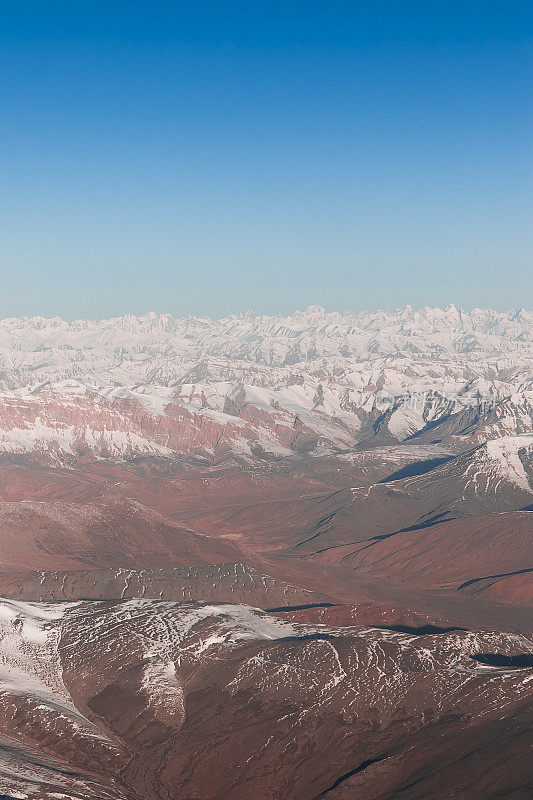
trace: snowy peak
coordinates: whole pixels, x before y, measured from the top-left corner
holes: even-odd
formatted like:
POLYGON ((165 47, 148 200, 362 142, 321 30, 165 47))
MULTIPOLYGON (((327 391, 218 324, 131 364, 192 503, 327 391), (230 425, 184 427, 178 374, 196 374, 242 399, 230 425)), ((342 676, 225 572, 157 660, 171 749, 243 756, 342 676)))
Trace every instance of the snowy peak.
POLYGON ((432 308, 413 310, 409 306, 393 311, 351 313, 325 312, 321 306, 313 305, 305 311, 286 316, 257 316, 250 313, 234 315, 217 320, 195 317, 175 318, 168 314, 158 315, 152 312, 140 317, 129 315, 100 321, 82 320, 66 322, 58 318, 48 319, 40 317, 0 320, 0 342, 27 351, 50 348, 123 347, 152 347, 165 341, 174 348, 180 348, 198 357, 200 350, 211 355, 236 348, 240 343, 244 357, 257 351, 267 363, 269 349, 273 349, 271 356, 279 363, 291 353, 299 352, 303 355, 307 339, 311 337, 318 357, 331 353, 331 342, 343 343, 355 356, 364 354, 370 343, 389 355, 397 354, 397 346, 407 339, 420 335, 428 341, 417 343, 428 353, 435 345, 448 352, 457 352, 463 335, 472 335, 472 347, 483 350, 489 346, 502 353, 501 339, 517 342, 530 335, 533 316, 526 311, 503 313, 478 309, 467 312, 451 306, 446 309, 432 308), (258 347, 260 339, 268 343, 268 348, 258 347))
POLYGON ((287 316, 233 315, 219 320, 191 317, 177 319, 169 315, 124 316, 102 321, 29 318, 0 320, 0 451, 13 456, 35 454, 63 463, 84 459, 172 458, 181 454, 211 460, 234 455, 245 460, 292 457, 296 454, 331 455, 380 437, 399 443, 421 433, 430 441, 433 427, 445 421, 446 436, 469 436, 473 445, 494 438, 531 432, 533 346, 531 342, 532 316, 527 312, 502 314, 492 311, 427 308, 417 311, 408 306, 391 312, 329 313, 318 305, 287 316), (463 411, 464 431, 455 425, 463 411))
POLYGON ((513 490, 519 490, 532 494, 531 477, 533 469, 533 435, 525 434, 523 435, 502 437, 488 441, 474 451, 462 457, 461 461, 466 461, 467 465, 464 471, 465 483, 465 491, 469 490, 475 495, 499 495, 503 498, 504 493, 513 490))
POLYGON ((531 467, 533 458, 533 435, 528 435, 504 437, 488 441, 481 449, 478 459, 485 464, 485 469, 523 490, 533 492, 528 475, 526 471, 526 466, 531 467))

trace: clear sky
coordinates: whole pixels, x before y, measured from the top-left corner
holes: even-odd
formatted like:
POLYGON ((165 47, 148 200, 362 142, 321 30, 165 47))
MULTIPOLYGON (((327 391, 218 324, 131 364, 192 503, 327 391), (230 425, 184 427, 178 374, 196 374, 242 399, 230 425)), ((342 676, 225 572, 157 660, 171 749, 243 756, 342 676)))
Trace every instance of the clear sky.
POLYGON ((490 306, 500 309, 532 306, 532 4, 510 0, 429 0, 307 1, 129 2, 40 2, 3 2, 0 19, 0 316, 32 314, 100 317, 125 313, 162 312, 219 315, 249 309, 263 313, 285 312, 317 303, 331 310, 427 305, 490 306))

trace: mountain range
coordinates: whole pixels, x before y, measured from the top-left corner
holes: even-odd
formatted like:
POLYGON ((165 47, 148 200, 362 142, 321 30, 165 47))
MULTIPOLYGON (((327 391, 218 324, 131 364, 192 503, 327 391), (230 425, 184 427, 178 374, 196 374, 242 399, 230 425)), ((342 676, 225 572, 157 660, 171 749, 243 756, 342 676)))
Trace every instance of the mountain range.
POLYGON ((289 316, 236 315, 219 320, 151 314, 98 321, 28 318, 0 320, 0 698, 0 798, 23 800, 362 800, 527 800, 533 795, 531 688, 533 684, 533 315, 525 311, 402 308, 391 312, 332 313, 315 305, 289 316))

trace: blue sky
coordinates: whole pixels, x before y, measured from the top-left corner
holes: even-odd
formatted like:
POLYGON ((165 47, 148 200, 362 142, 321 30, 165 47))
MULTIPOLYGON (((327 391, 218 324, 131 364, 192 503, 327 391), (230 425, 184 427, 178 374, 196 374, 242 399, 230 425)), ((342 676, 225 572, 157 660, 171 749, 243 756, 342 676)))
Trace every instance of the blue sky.
POLYGON ((317 302, 331 310, 427 305, 490 306, 501 309, 532 305, 532 8, 528 2, 419 2, 383 0, 364 2, 153 2, 51 2, 3 3, 0 30, 0 316, 31 314, 96 317, 149 311, 218 315, 249 309, 262 313, 285 312, 317 302))

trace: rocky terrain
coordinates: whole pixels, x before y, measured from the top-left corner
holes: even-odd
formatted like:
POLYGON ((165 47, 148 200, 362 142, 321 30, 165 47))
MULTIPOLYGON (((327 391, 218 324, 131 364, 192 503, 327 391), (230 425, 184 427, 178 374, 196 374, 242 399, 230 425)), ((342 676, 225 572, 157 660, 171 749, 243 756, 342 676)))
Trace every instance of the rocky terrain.
POLYGON ((155 456, 163 459, 194 458, 208 463, 232 456, 248 462, 287 458, 303 454, 328 455, 350 450, 357 444, 393 443, 419 436, 420 441, 445 440, 454 450, 501 436, 530 432, 533 385, 531 374, 531 315, 522 310, 508 315, 477 309, 469 313, 451 308, 353 314, 327 313, 315 306, 289 317, 258 317, 249 313, 218 320, 150 315, 138 318, 131 316, 98 322, 35 318, 0 321, 0 453, 32 455, 39 461, 70 463, 94 458, 109 459, 155 456))
POLYGON ((519 743, 503 742, 503 755, 511 754, 513 769, 500 772, 481 763, 477 748, 496 748, 501 732, 510 727, 524 746, 533 662, 533 640, 522 636, 443 629, 419 635, 389 627, 319 627, 282 620, 244 605, 219 605, 137 599, 119 602, 33 604, 4 601, 0 609, 3 648, 1 658, 0 730, 3 737, 0 786, 9 796, 51 798, 172 798, 179 796, 200 798, 306 798, 359 796, 364 797, 436 797, 443 784, 462 798, 484 786, 489 796, 519 791, 531 774, 528 753, 514 750, 519 743), (464 763, 450 776, 448 758, 460 746, 464 763), (444 761, 435 765, 434 745, 448 740, 444 761))
POLYGON ((235 316, 217 320, 150 315, 94 322, 36 318, 0 320, 0 597, 0 797, 30 800, 260 800, 443 800, 527 800, 533 793, 531 706, 533 679, 533 463, 531 314, 448 308, 334 315, 313 307, 288 317, 235 316))

